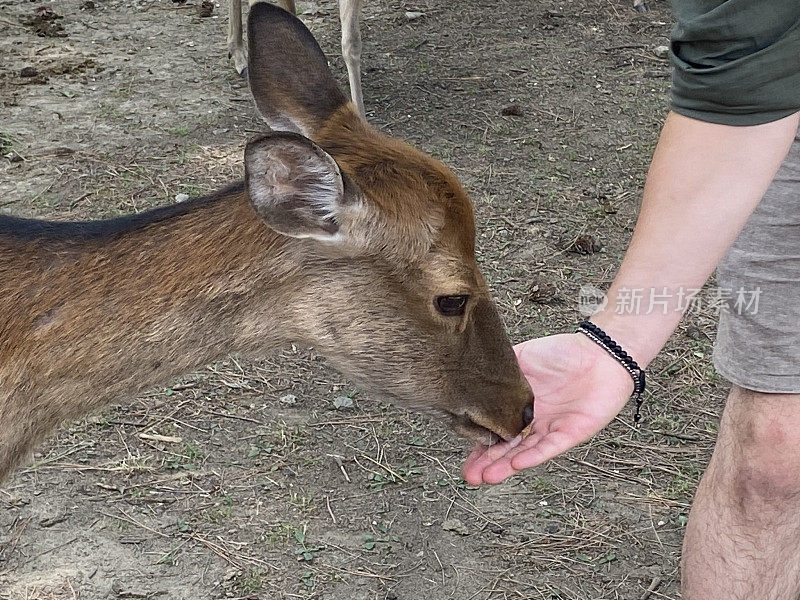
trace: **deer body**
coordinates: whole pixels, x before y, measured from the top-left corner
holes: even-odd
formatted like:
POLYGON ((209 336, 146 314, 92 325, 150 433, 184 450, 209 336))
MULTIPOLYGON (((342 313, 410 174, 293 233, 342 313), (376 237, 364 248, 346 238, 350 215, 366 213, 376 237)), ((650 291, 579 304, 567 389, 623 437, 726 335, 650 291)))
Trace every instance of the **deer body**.
MULTIPOLYGON (((285 325, 292 321, 281 313, 291 304, 292 266, 286 260, 297 254, 282 252, 283 240, 254 217, 242 188, 229 191, 208 202, 194 202, 176 207, 182 210, 160 220, 139 227, 122 225, 122 231, 109 234, 75 235, 75 226, 60 226, 48 235, 26 240, 22 235, 0 235, 0 276, 4 287, 0 298, 0 481, 17 457, 23 456, 62 420, 82 415, 117 398, 131 396, 157 383, 224 356, 231 351, 266 350, 293 337, 285 325), (264 320, 258 336, 248 332, 248 316, 241 311, 248 300, 245 296, 258 290, 269 318, 264 320), (235 236, 244 236, 251 244, 232 243, 235 236), (55 232, 68 233, 71 227, 73 236, 67 239, 59 239, 55 232)), ((14 223, 18 232, 25 223, 14 223)))
POLYGON ((482 442, 514 437, 531 418, 531 396, 474 259, 474 225, 469 201, 452 173, 440 163, 370 127, 339 91, 313 38, 297 19, 272 5, 259 4, 250 12, 250 83, 260 112, 276 131, 250 140, 245 151, 246 181, 210 196, 107 222, 61 223, 0 217, 0 482, 58 423, 136 394, 233 352, 258 356, 290 341, 311 345, 358 384, 404 406, 442 416, 459 432, 482 442))

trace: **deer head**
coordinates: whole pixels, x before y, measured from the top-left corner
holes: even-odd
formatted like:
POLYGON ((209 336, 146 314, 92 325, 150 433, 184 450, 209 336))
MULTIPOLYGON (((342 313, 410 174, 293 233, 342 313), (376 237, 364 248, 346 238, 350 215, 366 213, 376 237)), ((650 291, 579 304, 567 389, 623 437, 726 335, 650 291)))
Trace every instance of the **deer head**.
POLYGON ((272 230, 296 241, 291 251, 303 254, 303 271, 313 293, 303 295, 292 309, 300 325, 295 333, 298 340, 313 345, 339 369, 360 385, 404 407, 445 416, 455 430, 482 444, 514 437, 532 418, 532 392, 520 372, 513 351, 474 256, 475 225, 471 203, 455 176, 442 164, 399 140, 390 139, 367 124, 340 90, 314 37, 296 17, 266 2, 253 5, 248 21, 250 86, 258 109, 273 131, 249 141, 245 150, 246 186, 254 209, 272 230))

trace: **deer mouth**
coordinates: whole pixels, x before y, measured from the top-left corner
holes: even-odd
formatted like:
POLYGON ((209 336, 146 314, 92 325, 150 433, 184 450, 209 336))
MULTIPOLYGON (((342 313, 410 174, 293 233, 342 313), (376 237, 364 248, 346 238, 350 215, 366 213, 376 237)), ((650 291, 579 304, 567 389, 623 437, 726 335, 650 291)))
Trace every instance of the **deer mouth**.
POLYGON ((446 412, 451 418, 451 428, 464 437, 472 441, 486 446, 490 446, 506 439, 505 436, 494 431, 477 422, 468 413, 463 413, 459 414, 448 411, 446 412))

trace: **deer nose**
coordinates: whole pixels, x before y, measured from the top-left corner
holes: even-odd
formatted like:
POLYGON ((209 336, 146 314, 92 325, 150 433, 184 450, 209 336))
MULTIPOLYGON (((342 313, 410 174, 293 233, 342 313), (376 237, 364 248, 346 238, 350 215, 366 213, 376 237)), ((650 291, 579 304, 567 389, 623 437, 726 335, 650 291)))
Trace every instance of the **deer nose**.
POLYGON ((523 423, 526 428, 533 420, 534 413, 532 403, 525 406, 523 413, 523 423))

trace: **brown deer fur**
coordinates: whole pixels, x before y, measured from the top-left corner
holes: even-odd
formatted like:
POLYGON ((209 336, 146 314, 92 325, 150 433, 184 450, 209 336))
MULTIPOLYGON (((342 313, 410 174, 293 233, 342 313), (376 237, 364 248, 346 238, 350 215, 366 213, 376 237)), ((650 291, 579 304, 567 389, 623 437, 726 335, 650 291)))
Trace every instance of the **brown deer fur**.
POLYGON ((247 181, 204 198, 117 220, 68 224, 0 217, 0 482, 59 423, 131 396, 233 352, 259 356, 290 341, 312 345, 358 384, 404 406, 442 416, 457 430, 484 443, 515 436, 530 419, 531 391, 519 371, 513 353, 474 257, 474 223, 469 199, 451 172, 443 165, 403 143, 383 136, 364 122, 336 86, 313 39, 297 19, 268 4, 256 4, 248 25, 267 29, 283 60, 294 60, 294 68, 278 68, 261 49, 268 39, 251 35, 250 60, 253 94, 268 123, 308 135, 276 132, 249 141, 246 154, 247 181), (444 316, 435 309, 436 296, 468 293, 470 298, 463 316, 444 316), (296 54, 284 52, 290 39, 296 54))

